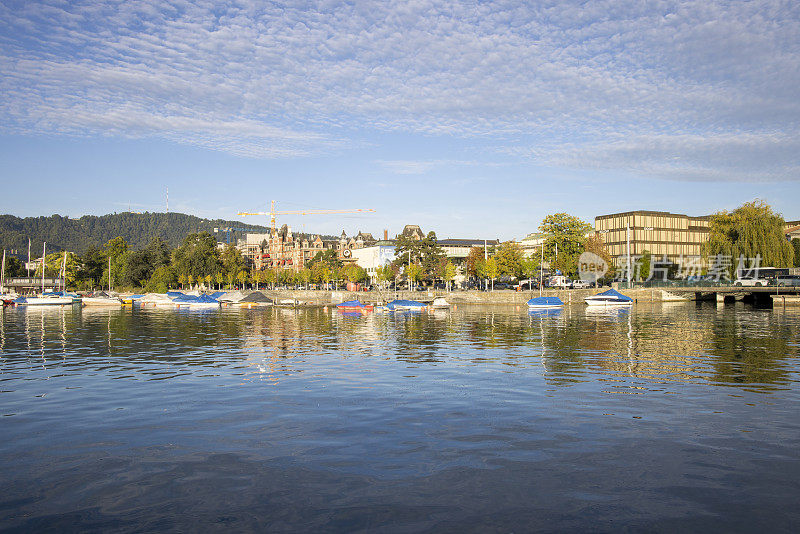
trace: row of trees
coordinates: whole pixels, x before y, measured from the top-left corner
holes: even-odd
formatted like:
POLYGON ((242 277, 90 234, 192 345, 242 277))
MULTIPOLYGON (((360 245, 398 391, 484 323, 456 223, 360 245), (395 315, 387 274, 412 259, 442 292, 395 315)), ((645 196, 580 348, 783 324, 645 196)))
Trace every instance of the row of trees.
MULTIPOLYGON (((123 237, 117 237, 108 241, 102 247, 90 246, 80 255, 67 251, 65 275, 67 286, 83 290, 103 288, 142 288, 147 291, 164 292, 171 288, 185 288, 199 285, 209 288, 218 288, 249 285, 258 286, 325 284, 338 281, 362 282, 368 278, 364 269, 356 265, 344 265, 339 261, 335 250, 320 251, 302 270, 250 270, 239 250, 229 244, 220 251, 214 236, 207 232, 189 234, 178 248, 172 249, 161 238, 155 238, 145 247, 138 250, 132 249, 123 237)), ((47 255, 45 262, 45 277, 61 275, 64 258, 64 252, 55 252, 47 255)), ((17 257, 9 256, 6 262, 6 276, 18 276, 26 274, 17 257)), ((33 274, 42 276, 40 265, 33 274)))

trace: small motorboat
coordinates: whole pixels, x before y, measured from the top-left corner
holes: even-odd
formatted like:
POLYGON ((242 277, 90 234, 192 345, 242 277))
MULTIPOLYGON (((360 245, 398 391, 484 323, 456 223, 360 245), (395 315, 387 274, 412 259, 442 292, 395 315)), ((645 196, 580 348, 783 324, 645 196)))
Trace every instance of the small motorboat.
POLYGON ((344 311, 371 311, 375 308, 371 305, 367 305, 357 300, 350 301, 346 301, 336 305, 337 309, 344 311))
POLYGON ((531 310, 542 309, 546 309, 559 308, 564 306, 564 304, 559 297, 542 297, 533 298, 527 301, 528 308, 531 310))
POLYGON ((411 300, 398 299, 390 302, 386 305, 386 309, 394 311, 396 310, 409 311, 421 311, 426 308, 426 304, 417 301, 411 300))
POLYGON ((587 305, 592 306, 629 306, 633 304, 633 299, 625 295, 624 295, 613 289, 610 289, 606 291, 592 296, 584 298, 587 305))
POLYGON ((445 298, 441 297, 436 297, 431 304, 432 309, 446 309, 450 307, 450 305, 445 298))

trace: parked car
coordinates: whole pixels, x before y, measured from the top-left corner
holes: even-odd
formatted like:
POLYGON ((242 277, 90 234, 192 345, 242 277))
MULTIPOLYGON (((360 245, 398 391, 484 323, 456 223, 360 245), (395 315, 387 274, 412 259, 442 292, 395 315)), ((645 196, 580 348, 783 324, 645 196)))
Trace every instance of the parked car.
POLYGON ((577 289, 584 289, 592 287, 592 283, 588 281, 584 280, 574 280, 572 283, 572 288, 577 289))

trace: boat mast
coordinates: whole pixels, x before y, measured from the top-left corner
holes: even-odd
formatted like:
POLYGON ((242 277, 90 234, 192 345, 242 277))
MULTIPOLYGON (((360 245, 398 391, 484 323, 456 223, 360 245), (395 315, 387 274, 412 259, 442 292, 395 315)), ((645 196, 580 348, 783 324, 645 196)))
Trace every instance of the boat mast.
POLYGON ((65 291, 66 289, 66 269, 67 251, 64 251, 62 266, 61 272, 62 284, 62 290, 65 291))
POLYGON ((544 245, 544 239, 542 239, 541 248, 540 272, 540 285, 539 289, 540 297, 542 296, 543 273, 544 245))
POLYGON ((0 269, 0 293, 4 292, 4 275, 5 271, 6 253, 5 248, 3 251, 2 266, 0 269))
POLYGON ((46 242, 43 242, 42 268, 42 294, 46 293, 45 292, 45 270, 46 262, 45 264, 46 248, 46 242))
POLYGON ((108 267, 109 273, 108 277, 109 293, 111 290, 111 257, 109 254, 108 261, 108 267))

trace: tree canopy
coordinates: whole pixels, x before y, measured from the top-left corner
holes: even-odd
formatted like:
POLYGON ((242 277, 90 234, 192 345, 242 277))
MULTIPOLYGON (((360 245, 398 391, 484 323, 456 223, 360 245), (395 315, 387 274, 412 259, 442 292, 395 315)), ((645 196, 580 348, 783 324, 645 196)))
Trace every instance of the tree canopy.
POLYGON ((773 212, 772 208, 762 200, 756 200, 744 204, 731 212, 723 211, 712 215, 709 222, 709 238, 703 247, 703 257, 708 262, 713 262, 715 257, 722 256, 730 258, 729 274, 734 277, 739 258, 743 257, 748 266, 756 257, 760 257, 760 267, 791 267, 794 262, 792 245, 785 238, 785 222, 782 216, 773 212))
POLYGON ((593 227, 577 217, 564 213, 557 213, 545 216, 540 226, 540 230, 547 235, 544 242, 545 252, 545 259, 549 262, 551 269, 557 269, 566 275, 574 277, 577 273, 578 259, 584 248, 586 241, 586 235, 593 227))

